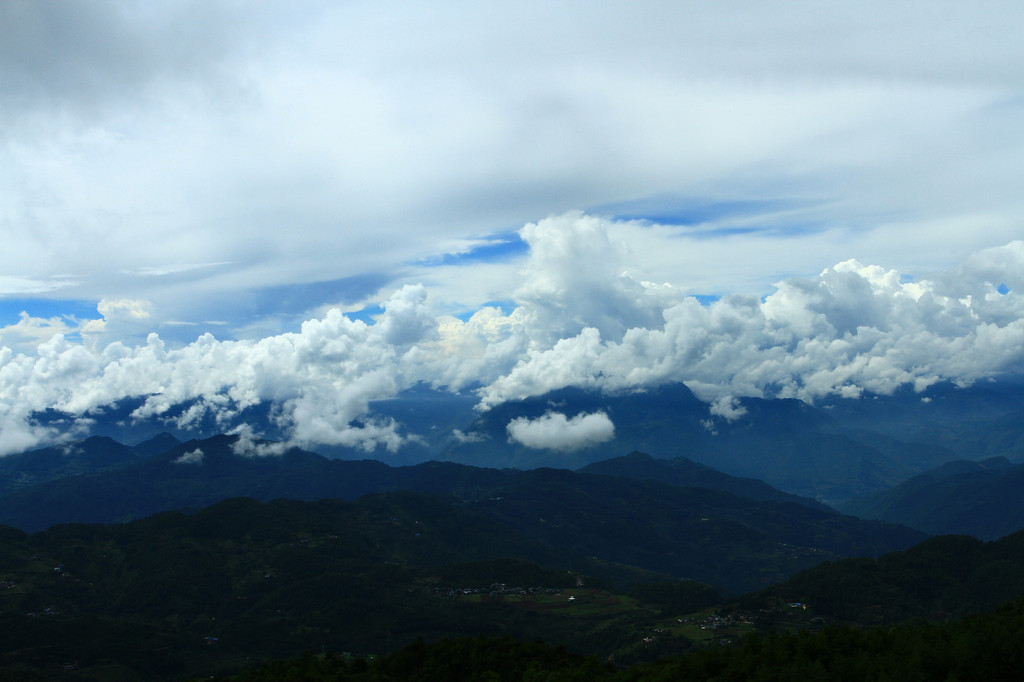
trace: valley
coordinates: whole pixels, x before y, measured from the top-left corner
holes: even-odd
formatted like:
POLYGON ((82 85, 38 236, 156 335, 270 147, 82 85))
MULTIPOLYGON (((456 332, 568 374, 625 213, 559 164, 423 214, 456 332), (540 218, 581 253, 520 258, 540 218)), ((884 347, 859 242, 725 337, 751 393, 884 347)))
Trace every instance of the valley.
MULTIPOLYGON (((796 403, 746 402, 749 419, 686 430, 687 393, 678 387, 647 395, 610 397, 619 425, 616 444, 675 442, 667 458, 637 450, 601 459, 602 447, 574 455, 578 468, 469 465, 469 449, 436 443, 442 458, 404 464, 361 458, 339 458, 224 433, 185 440, 163 431, 129 446, 106 434, 0 459, 0 629, 4 634, 3 667, 33 679, 177 679, 198 675, 233 675, 312 651, 360 660, 396 654, 419 642, 483 636, 543 641, 623 670, 640 669, 658 658, 693 655, 711 645, 731 647, 767 632, 815 632, 841 625, 874 626, 923 619, 947 623, 991 610, 1024 594, 1024 553, 1013 525, 1018 501, 984 492, 1001 511, 1000 526, 990 514, 956 515, 960 487, 985 483, 1011 490, 1018 466, 1007 459, 957 460, 950 449, 903 443, 880 431, 864 431, 865 412, 852 417, 796 403), (946 538, 919 518, 944 519, 934 512, 894 517, 908 503, 881 502, 906 491, 940 506, 980 540, 946 538), (849 516, 799 491, 836 491, 826 482, 857 461, 866 497, 846 497, 839 507, 868 517, 849 516), (777 463, 774 477, 738 475, 724 470, 752 472, 769 459, 777 463), (678 415, 671 429, 659 413, 678 415), (772 486, 771 480, 789 481, 788 490, 772 486)), ((493 432, 476 440, 474 459, 508 464, 522 460, 493 432)), ((487 434, 487 424, 543 411, 528 401, 472 420, 477 433, 487 434)), ((414 423, 423 392, 385 407, 414 423)), ((563 391, 545 399, 587 407, 587 394, 563 391)), ((966 414, 960 433, 975 439, 987 421, 966 414)), ((1011 390, 1000 398, 1011 415, 1019 396, 1011 390)), ((535 465, 564 461, 564 454, 550 452, 535 465)), ((116 430, 97 419, 97 434, 116 430)))

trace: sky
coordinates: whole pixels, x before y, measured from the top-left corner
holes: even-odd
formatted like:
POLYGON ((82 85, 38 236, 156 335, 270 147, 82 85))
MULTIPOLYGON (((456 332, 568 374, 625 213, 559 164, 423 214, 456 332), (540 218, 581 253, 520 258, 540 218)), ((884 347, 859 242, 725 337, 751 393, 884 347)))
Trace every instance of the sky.
MULTIPOLYGON (((280 424, 295 442, 396 448, 407 437, 398 424, 362 420, 371 403, 419 383, 475 393, 481 409, 569 384, 627 391, 667 381, 685 381, 720 416, 739 418, 743 396, 849 397, 949 379, 963 383, 1024 370, 1024 191, 1024 6, 1017 2, 430 2, 91 2, 7 0, 0 13, 0 455, 67 436, 32 422, 32 412, 56 406, 87 424, 89 411, 128 396, 149 396, 138 417, 159 417, 178 401, 195 401, 189 418, 230 415, 255 402, 272 401, 280 424)), ((553 414, 545 422, 510 424, 510 439, 606 436, 615 428, 604 415, 553 414)))

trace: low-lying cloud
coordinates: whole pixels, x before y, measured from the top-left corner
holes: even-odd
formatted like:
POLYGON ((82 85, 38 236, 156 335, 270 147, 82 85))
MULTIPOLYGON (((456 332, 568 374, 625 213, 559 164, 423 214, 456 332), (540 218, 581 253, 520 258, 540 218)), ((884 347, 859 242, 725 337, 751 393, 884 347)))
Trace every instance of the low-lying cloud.
POLYGON ((532 420, 524 417, 514 419, 507 424, 509 440, 533 449, 548 449, 568 452, 609 441, 614 437, 614 424, 604 412, 577 415, 571 418, 559 412, 547 412, 541 417, 532 420))
POLYGON ((173 460, 173 463, 178 464, 201 464, 204 459, 204 453, 201 448, 196 448, 195 450, 185 453, 173 460))
MULTIPOLYGON (((985 377, 1024 372, 1024 241, 979 251, 956 267, 916 279, 887 268, 849 260, 827 267, 817 277, 784 279, 768 297, 731 295, 706 305, 671 285, 647 283, 621 235, 644 227, 571 212, 528 225, 520 233, 531 249, 510 309, 486 306, 465 320, 436 313, 425 285, 408 285, 391 294, 374 324, 352 319, 335 309, 304 323, 299 331, 252 340, 221 341, 208 334, 175 348, 153 333, 143 345, 114 342, 101 349, 57 335, 27 354, 0 347, 0 455, 17 452, 85 432, 92 411, 129 397, 144 398, 131 418, 171 420, 182 429, 211 419, 229 431, 246 408, 270 402, 270 417, 292 446, 341 445, 364 450, 396 450, 412 437, 400 422, 372 418, 370 404, 421 383, 453 391, 475 390, 481 409, 571 386, 620 392, 682 381, 709 404, 709 414, 732 419, 744 417, 735 399, 744 396, 790 397, 812 402, 829 395, 856 398, 866 392, 887 394, 906 384, 919 390, 944 379, 966 384, 985 377), (35 422, 32 413, 49 407, 69 414, 72 422, 49 427, 35 422)), ((512 422, 508 435, 526 446, 565 449, 610 436, 613 426, 604 413, 572 417, 553 412, 540 420, 512 422)), ((256 453, 259 434, 240 434, 256 453)))

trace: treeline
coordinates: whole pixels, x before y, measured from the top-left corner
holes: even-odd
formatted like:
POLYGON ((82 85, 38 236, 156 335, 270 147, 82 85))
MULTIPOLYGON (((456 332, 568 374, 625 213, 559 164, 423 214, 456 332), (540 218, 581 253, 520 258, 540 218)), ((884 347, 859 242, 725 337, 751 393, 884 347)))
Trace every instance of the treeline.
MULTIPOLYGON (((634 570, 631 593, 624 595, 586 569, 615 567, 567 548, 559 550, 508 531, 507 527, 451 501, 408 493, 368 496, 354 503, 328 499, 320 502, 229 500, 192 514, 172 512, 117 526, 65 525, 32 535, 0 525, 0 672, 19 670, 51 678, 179 680, 190 675, 229 675, 265 662, 293 658, 305 650, 382 654, 376 661, 334 659, 324 675, 380 675, 379 679, 406 679, 377 666, 421 636, 424 656, 445 642, 475 642, 458 638, 510 636, 510 642, 539 640, 654 676, 662 667, 633 668, 664 656, 664 667, 704 665, 694 676, 721 676, 734 669, 757 672, 731 656, 752 646, 780 647, 816 669, 832 665, 813 648, 834 638, 852 652, 884 646, 895 652, 923 647, 918 630, 851 630, 800 640, 797 635, 773 635, 742 642, 751 630, 820 630, 823 623, 889 627, 909 617, 950 622, 963 616, 985 612, 1024 594, 1024 531, 990 543, 963 537, 933 538, 905 552, 825 563, 782 584, 723 603, 714 587, 689 581, 637 580, 650 574, 627 566, 615 570, 634 570), (739 642, 681 658, 711 640, 739 642), (698 618, 736 624, 704 629, 698 618)), ((551 674, 573 675, 584 659, 568 659, 551 674)), ((592 677, 627 673, 610 669, 586 673, 592 677)), ((936 646, 956 652, 949 635, 936 646)), ((315 668, 329 661, 313 657, 306 662, 315 668)), ((1009 630, 1005 627, 990 637, 996 643, 1009 630)))
POLYGON ((730 607, 745 610, 767 608, 771 603, 800 602, 809 604, 815 613, 834 621, 864 624, 891 624, 913 619, 944 620, 992 610, 1024 593, 1024 532, 1018 532, 991 543, 965 536, 943 536, 931 538, 904 552, 895 552, 876 558, 857 558, 828 562, 802 572, 784 582, 734 600, 730 607))
POLYGON ((540 638, 579 650, 612 651, 633 644, 655 614, 652 606, 637 604, 619 595, 572 610, 560 590, 584 584, 591 593, 609 585, 581 570, 594 562, 564 550, 576 571, 546 567, 522 557, 545 559, 557 553, 518 536, 447 501, 408 493, 396 493, 347 502, 326 499, 320 502, 228 500, 193 514, 168 512, 122 525, 63 525, 32 535, 0 525, 0 682, 14 670, 63 678, 177 680, 197 674, 228 674, 260 662, 294 657, 306 649, 390 653, 422 637, 429 641, 466 636, 508 634, 521 639, 540 638), (541 589, 524 597, 490 597, 485 591, 496 585, 541 589), (449 599, 445 591, 480 587, 485 593, 449 599))
POLYGON ((520 642, 508 637, 484 637, 441 640, 430 644, 419 641, 392 654, 371 659, 307 655, 299 659, 277 662, 230 679, 236 682, 379 682, 388 681, 445 682, 462 679, 519 682, 531 681, 648 682, 691 680, 747 681, 752 680, 788 680, 836 682, 874 680, 924 681, 1015 680, 1024 678, 1024 597, 991 613, 942 624, 920 622, 889 628, 828 627, 818 632, 775 632, 753 635, 732 646, 711 646, 685 655, 622 669, 538 641, 520 642))

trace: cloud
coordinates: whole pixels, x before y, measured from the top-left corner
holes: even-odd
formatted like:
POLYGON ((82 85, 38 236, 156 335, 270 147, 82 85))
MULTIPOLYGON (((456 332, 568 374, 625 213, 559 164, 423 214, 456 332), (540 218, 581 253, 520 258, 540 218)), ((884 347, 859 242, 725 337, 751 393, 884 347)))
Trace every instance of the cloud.
POLYGON ((380 322, 380 329, 383 334, 385 343, 397 346, 408 346, 422 341, 436 330, 436 322, 425 309, 426 291, 423 286, 406 286, 389 299, 387 313, 380 322))
POLYGON ((102 319, 91 320, 82 326, 81 332, 88 334, 99 334, 114 331, 122 331, 127 327, 141 323, 145 324, 152 316, 152 305, 149 301, 127 299, 117 300, 102 299, 97 305, 97 309, 102 319))
POLYGON ((27 312, 21 311, 18 323, 0 327, 0 345, 27 351, 52 338, 56 335, 68 335, 77 331, 76 325, 68 324, 68 320, 58 317, 54 317, 46 319, 30 316, 27 312))
POLYGON ((721 417, 729 421, 734 421, 745 415, 747 411, 739 402, 735 397, 726 395, 712 401, 709 407, 709 411, 711 415, 721 417))
POLYGON ((232 452, 236 455, 244 457, 265 457, 279 456, 285 453, 289 447, 286 443, 267 441, 259 438, 255 435, 251 425, 242 424, 228 432, 238 437, 231 445, 232 452))
POLYGON ((178 274, 200 269, 208 268, 217 266, 230 265, 230 263, 222 262, 218 263, 186 264, 169 264, 157 266, 150 266, 139 268, 137 270, 127 273, 147 277, 160 277, 178 274))
POLYGON ((49 341, 56 336, 69 337, 80 336, 94 346, 102 336, 108 337, 130 330, 146 330, 151 315, 149 302, 134 300, 101 300, 95 308, 101 317, 97 319, 81 319, 74 315, 65 315, 43 318, 30 315, 23 310, 19 315, 19 322, 0 328, 0 344, 24 352, 30 352, 41 344, 49 341))
POLYGON ((204 452, 199 448, 183 454, 174 460, 173 463, 178 464, 202 464, 204 457, 204 452))
POLYGON ((219 3, 152 3, 147 5, 101 1, 85 6, 6 2, 0 12, 0 55, 7 67, 0 81, 15 114, 24 108, 86 110, 100 108, 112 101, 121 102, 142 92, 148 94, 163 80, 180 82, 207 78, 216 72, 220 58, 236 43, 227 27, 225 7, 219 3))
POLYGON ((398 423, 366 420, 369 403, 419 382, 479 393, 482 408, 568 384, 618 391, 683 380, 724 416, 735 412, 735 397, 774 394, 813 399, 1020 371, 1021 255, 1024 93, 1024 11, 1020 3, 860 2, 812 12, 802 3, 691 4, 493 3, 442 2, 396 8, 387 3, 120 2, 0 2, 0 164, 6 181, 0 184, 0 296, 20 296, 0 340, 0 451, 58 436, 31 422, 31 411, 56 406, 85 420, 89 410, 127 396, 145 397, 138 418, 175 418, 185 425, 209 418, 229 429, 246 407, 268 400, 279 428, 297 443, 328 442, 363 448, 396 448, 411 436, 398 423), (70 314, 59 305, 100 301, 99 316, 70 314))
POLYGON ((453 429, 452 434, 456 441, 461 444, 482 442, 488 438, 484 434, 477 432, 466 433, 458 429, 453 429))
MULTIPOLYGON (((55 407, 87 426, 91 411, 131 396, 142 399, 132 418, 173 420, 182 429, 210 420, 225 431, 237 429, 246 409, 270 403, 270 418, 288 446, 342 445, 367 451, 394 451, 416 436, 394 420, 373 418, 371 404, 422 382, 440 388, 477 391, 481 409, 572 385, 611 392, 639 390, 668 382, 684 382, 709 405, 709 415, 729 419, 742 418, 741 396, 778 396, 813 401, 832 396, 856 398, 866 392, 889 393, 906 384, 920 390, 942 379, 966 384, 985 377, 1024 372, 1024 241, 982 250, 953 267, 913 278, 886 267, 846 259, 811 277, 783 279, 767 297, 728 295, 706 305, 671 286, 650 284, 638 255, 617 234, 661 229, 574 212, 528 224, 522 231, 531 249, 507 307, 485 306, 465 320, 433 312, 427 286, 409 285, 393 291, 372 323, 348 317, 335 307, 303 323, 299 330, 248 340, 219 340, 208 333, 177 347, 153 333, 141 345, 80 343, 58 333, 28 352, 0 349, 0 450, 9 454, 74 431, 74 423, 48 429, 33 422, 32 412, 55 407), (596 261, 592 273, 573 255, 596 261)), ((606 416, 568 417, 554 413, 539 422, 516 422, 509 435, 522 443, 550 442, 564 449, 611 425, 606 416)), ((106 315, 144 325, 147 307, 119 300, 102 304, 106 315)), ((236 430, 244 447, 260 451, 257 441, 236 430)))
POLYGON ((81 282, 65 277, 48 277, 44 279, 2 275, 0 279, 0 294, 4 295, 33 294, 43 293, 76 286, 81 282))
POLYGON ((483 406, 540 394, 569 384, 620 391, 671 381, 685 381, 698 395, 728 412, 731 397, 773 395, 813 400, 829 395, 855 397, 863 391, 889 393, 905 383, 921 388, 945 378, 969 382, 984 376, 1021 371, 1024 347, 1008 340, 1024 328, 1024 301, 1013 293, 1024 263, 1024 242, 978 252, 966 265, 928 279, 906 281, 895 271, 845 260, 814 278, 792 278, 779 283, 775 292, 764 298, 730 295, 705 307, 691 297, 663 307, 659 325, 632 327, 607 339, 598 326, 589 326, 550 345, 531 348, 511 370, 480 391, 483 406), (997 289, 1007 280, 1006 295, 997 289))
POLYGON ((611 440, 614 436, 614 425, 605 412, 580 414, 568 419, 563 413, 551 411, 534 420, 523 417, 514 419, 506 425, 510 440, 534 449, 550 449, 560 451, 573 451, 611 440))
POLYGON ((624 262, 629 250, 627 242, 614 242, 609 232, 609 221, 579 212, 573 212, 526 225, 519 233, 530 246, 530 257, 522 273, 523 284, 515 291, 514 298, 528 313, 533 336, 551 341, 574 335, 586 327, 598 329, 603 338, 619 340, 626 330, 635 327, 649 327, 659 323, 664 290, 641 283, 624 271, 624 262))
POLYGON ((181 348, 170 348, 154 333, 144 345, 130 347, 115 341, 101 350, 92 350, 58 335, 38 347, 34 356, 13 353, 8 347, 0 352, 0 415, 4 427, 3 452, 11 452, 30 440, 46 438, 46 430, 31 426, 31 412, 51 407, 79 416, 128 396, 146 397, 132 418, 167 418, 173 407, 192 401, 188 409, 174 418, 178 426, 187 427, 210 415, 226 430, 244 409, 265 401, 277 405, 273 416, 290 435, 293 444, 323 443, 348 445, 370 451, 379 446, 394 450, 404 439, 394 422, 352 423, 366 414, 371 400, 388 397, 417 379, 404 376, 405 365, 415 365, 416 349, 408 345, 423 332, 423 314, 414 309, 424 305, 422 292, 415 288, 398 290, 375 326, 349 319, 333 308, 323 319, 306 321, 300 332, 269 337, 255 341, 219 341, 208 334, 181 348), (8 441, 7 432, 20 434, 8 441))
MULTIPOLYGON (((446 312, 470 313, 512 291, 493 292, 527 260, 523 251, 488 250, 489 236, 576 208, 641 206, 666 197, 723 209, 660 230, 616 225, 608 240, 629 242, 633 253, 622 260, 591 239, 535 242, 534 249, 566 261, 579 245, 604 275, 665 284, 688 293, 768 293, 772 282, 851 258, 916 272, 959 260, 972 251, 1015 238, 1024 213, 1015 179, 1021 176, 1021 10, 1013 3, 907 3, 897 10, 872 1, 813 13, 799 2, 787 7, 655 5, 522 2, 498 5, 449 2, 430 8, 313 1, 292 7, 212 1, 204 2, 3 3, 0 13, 0 105, 2 109, 0 215, 6 239, 0 258, 0 290, 60 294, 86 301, 141 299, 152 301, 152 329, 182 344, 195 338, 166 328, 167 321, 189 322, 224 337, 243 338, 258 324, 264 336, 295 330, 310 312, 275 294, 348 278, 373 280, 354 301, 316 300, 315 306, 357 303, 422 281, 446 312), (497 252, 508 256, 504 266, 476 267, 497 252)), ((649 292, 615 287, 608 312, 565 308, 566 287, 590 285, 585 274, 565 271, 523 285, 522 300, 542 298, 536 319, 595 327, 607 341, 633 326, 650 326, 649 292)), ((118 338, 137 345, 146 335, 124 330, 118 338)), ((635 219, 672 217, 652 208, 635 219)))

